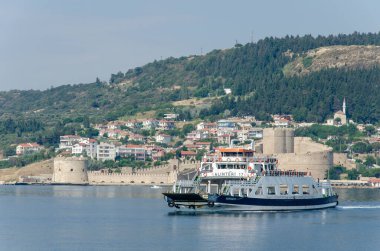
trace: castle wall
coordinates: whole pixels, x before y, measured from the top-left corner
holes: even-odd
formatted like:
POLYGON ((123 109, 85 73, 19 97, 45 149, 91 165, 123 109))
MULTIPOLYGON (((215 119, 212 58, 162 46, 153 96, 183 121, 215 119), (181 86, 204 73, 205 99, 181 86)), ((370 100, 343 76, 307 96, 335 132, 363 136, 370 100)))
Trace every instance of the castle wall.
POLYGON ((294 152, 297 153, 306 153, 310 152, 327 151, 331 151, 331 148, 322 144, 314 142, 310 137, 295 137, 294 140, 294 152))
POLYGON ((345 153, 335 153, 333 154, 334 158, 334 165, 337 165, 345 167, 350 170, 356 168, 356 164, 355 161, 353 161, 347 158, 347 154, 345 153))
POLYGON ((326 171, 333 166, 333 153, 330 151, 322 151, 318 152, 300 153, 295 153, 275 154, 278 159, 278 165, 279 169, 284 170, 294 170, 306 172, 310 173, 315 178, 324 179, 326 176, 326 171))
POLYGON ((89 185, 116 185, 147 184, 159 184, 172 185, 176 180, 177 176, 177 172, 172 171, 165 174, 157 174, 139 173, 125 174, 109 173, 111 174, 96 172, 88 172, 89 185))
POLYGON ((53 172, 52 183, 61 184, 88 184, 87 165, 87 159, 80 157, 58 157, 54 159, 54 168, 53 172))

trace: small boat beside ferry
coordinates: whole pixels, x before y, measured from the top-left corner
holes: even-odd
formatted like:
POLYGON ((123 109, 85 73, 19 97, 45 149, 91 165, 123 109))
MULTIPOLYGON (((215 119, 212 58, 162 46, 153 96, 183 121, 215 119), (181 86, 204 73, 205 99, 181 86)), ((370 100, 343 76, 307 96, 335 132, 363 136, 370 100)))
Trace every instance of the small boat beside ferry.
POLYGON ((192 180, 179 180, 174 184, 171 192, 163 193, 168 206, 180 210, 203 211, 268 211, 322 209, 335 207, 338 203, 338 196, 334 191, 329 181, 315 181, 309 173, 290 170, 282 170, 278 168, 278 162, 275 157, 254 155, 253 142, 248 148, 236 147, 231 143, 230 147, 218 149, 217 153, 212 156, 205 156, 197 173, 192 180))

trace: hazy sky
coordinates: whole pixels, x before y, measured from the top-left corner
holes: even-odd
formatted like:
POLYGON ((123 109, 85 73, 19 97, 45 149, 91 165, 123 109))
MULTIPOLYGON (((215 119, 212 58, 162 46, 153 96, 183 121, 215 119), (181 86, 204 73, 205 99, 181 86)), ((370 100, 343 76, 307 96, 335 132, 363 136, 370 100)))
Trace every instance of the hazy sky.
POLYGON ((355 1, 345 0, 284 0, 240 1, 174 0, 170 1, 162 0, 145 1, 111 0, 0 0, 0 90, 23 89, 43 89, 64 84, 86 83, 94 81, 96 77, 108 81, 111 73, 127 70, 161 58, 184 56, 194 54, 206 53, 214 49, 228 48, 233 46, 236 40, 240 43, 250 42, 252 31, 254 42, 267 36, 302 35, 306 34, 319 35, 358 32, 380 32, 380 0, 360 0, 355 1))

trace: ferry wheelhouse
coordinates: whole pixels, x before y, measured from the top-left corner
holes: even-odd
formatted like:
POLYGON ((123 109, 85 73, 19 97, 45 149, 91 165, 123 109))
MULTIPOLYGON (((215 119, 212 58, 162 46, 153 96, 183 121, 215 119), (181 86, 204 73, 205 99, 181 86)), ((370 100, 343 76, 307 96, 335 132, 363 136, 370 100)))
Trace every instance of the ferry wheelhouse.
POLYGON ((232 210, 257 211, 264 211, 318 209, 334 207, 338 204, 338 196, 333 190, 329 181, 320 182, 313 179, 309 173, 289 170, 285 171, 278 168, 278 162, 275 157, 259 156, 255 155, 253 147, 247 148, 236 147, 232 145, 232 147, 224 148, 220 148, 216 155, 210 156, 205 156, 197 173, 192 180, 178 180, 173 186, 173 191, 164 194, 169 207, 173 207, 179 210, 220 211, 232 210))

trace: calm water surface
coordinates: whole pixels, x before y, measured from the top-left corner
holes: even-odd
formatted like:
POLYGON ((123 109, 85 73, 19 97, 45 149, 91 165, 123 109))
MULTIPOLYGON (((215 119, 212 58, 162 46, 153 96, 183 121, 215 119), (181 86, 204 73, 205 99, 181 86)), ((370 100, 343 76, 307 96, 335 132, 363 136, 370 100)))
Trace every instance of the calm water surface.
POLYGON ((380 189, 341 189, 337 190, 340 195, 340 205, 335 209, 293 212, 216 213, 212 214, 175 214, 166 205, 160 193, 167 189, 152 189, 148 187, 126 186, 122 187, 112 186, 97 187, 63 186, 0 186, 0 250, 309 250, 380 250, 380 189))

